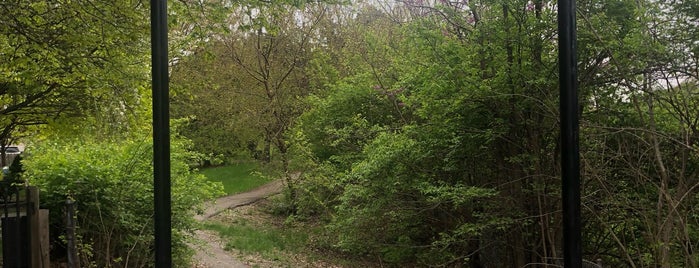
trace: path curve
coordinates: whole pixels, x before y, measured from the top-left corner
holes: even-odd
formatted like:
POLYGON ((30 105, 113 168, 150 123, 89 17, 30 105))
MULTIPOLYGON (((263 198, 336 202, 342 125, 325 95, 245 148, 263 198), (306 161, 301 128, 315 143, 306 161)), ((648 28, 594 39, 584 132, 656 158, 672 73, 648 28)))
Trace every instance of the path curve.
MULTIPOLYGON (((194 257, 195 263, 195 268, 248 268, 249 266, 237 260, 228 252, 224 248, 225 244, 216 233, 206 230, 196 230, 195 235, 202 243, 195 245, 191 245, 196 252, 194 257)), ((203 214, 193 217, 198 221, 203 221, 216 215, 228 209, 248 205, 282 191, 283 185, 282 180, 276 180, 249 191, 219 198, 214 202, 205 203, 206 208, 203 214)))
POLYGON ((208 202, 205 206, 206 208, 203 214, 195 216, 195 220, 200 221, 205 220, 214 216, 228 209, 248 205, 274 194, 281 192, 283 184, 282 180, 276 180, 249 191, 232 195, 219 198, 214 202, 208 202))

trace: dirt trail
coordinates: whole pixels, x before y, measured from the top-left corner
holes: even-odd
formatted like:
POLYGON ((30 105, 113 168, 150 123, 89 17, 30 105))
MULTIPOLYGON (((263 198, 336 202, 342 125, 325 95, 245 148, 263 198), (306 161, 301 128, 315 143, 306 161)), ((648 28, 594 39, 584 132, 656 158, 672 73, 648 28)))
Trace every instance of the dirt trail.
MULTIPOLYGON (((224 248, 225 244, 214 232, 203 230, 197 230, 195 233, 198 239, 204 243, 191 246, 196 250, 195 259, 195 268, 247 268, 249 266, 237 260, 228 252, 224 248)), ((228 209, 248 205, 274 194, 281 192, 283 185, 281 180, 276 180, 247 192, 241 193, 220 198, 213 202, 205 205, 206 209, 202 215, 195 215, 196 221, 202 221, 212 217, 228 209)))
POLYGON ((251 204, 261 199, 263 199, 271 195, 281 192, 283 184, 281 180, 275 180, 275 181, 268 183, 250 191, 224 197, 218 198, 215 202, 211 203, 205 204, 206 209, 202 215, 196 215, 194 219, 201 221, 212 217, 228 209, 251 204))

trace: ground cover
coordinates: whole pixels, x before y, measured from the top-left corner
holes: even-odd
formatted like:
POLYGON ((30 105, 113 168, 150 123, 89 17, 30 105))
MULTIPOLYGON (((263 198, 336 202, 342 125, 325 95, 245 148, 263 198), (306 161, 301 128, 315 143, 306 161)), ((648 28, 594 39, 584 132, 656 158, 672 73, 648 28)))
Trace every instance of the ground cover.
POLYGON ((224 188, 225 195, 230 195, 247 191, 258 187, 266 183, 271 181, 271 179, 263 175, 258 171, 260 170, 256 164, 252 163, 239 163, 230 165, 207 168, 200 170, 200 173, 206 176, 209 180, 222 183, 224 188))
MULTIPOLYGON (((211 209, 218 212, 207 212, 199 219, 201 231, 209 236, 215 236, 219 238, 199 237, 206 243, 210 243, 213 248, 221 248, 227 252, 216 253, 228 256, 212 256, 220 260, 232 258, 248 266, 261 268, 278 267, 381 267, 375 263, 346 256, 342 252, 334 251, 323 233, 322 225, 312 222, 288 217, 275 212, 280 201, 275 199, 280 198, 279 192, 282 186, 277 183, 269 183, 270 180, 259 174, 254 164, 237 164, 227 166, 203 169, 202 172, 209 180, 223 182, 227 196, 218 198, 211 209), (252 201, 255 197, 262 198, 252 201), (223 207, 216 208, 217 204, 223 207)), ((193 267, 202 268, 232 267, 230 263, 208 263, 202 259, 198 259, 193 267)))
POLYGON ((289 251, 305 246, 308 239, 308 234, 295 230, 287 228, 278 228, 271 226, 258 225, 250 222, 246 219, 238 219, 228 223, 216 223, 210 222, 204 224, 203 228, 215 231, 225 240, 225 250, 237 250, 244 254, 261 254, 263 257, 274 260, 280 259, 279 253, 289 251))
POLYGON ((311 221, 290 220, 287 216, 273 214, 275 203, 274 196, 249 205, 227 210, 209 219, 202 224, 202 228, 216 233, 221 238, 225 250, 229 251, 235 258, 252 267, 264 268, 279 267, 321 267, 325 268, 340 267, 381 267, 380 263, 369 261, 348 256, 339 251, 331 250, 327 240, 323 235, 322 226, 311 221))

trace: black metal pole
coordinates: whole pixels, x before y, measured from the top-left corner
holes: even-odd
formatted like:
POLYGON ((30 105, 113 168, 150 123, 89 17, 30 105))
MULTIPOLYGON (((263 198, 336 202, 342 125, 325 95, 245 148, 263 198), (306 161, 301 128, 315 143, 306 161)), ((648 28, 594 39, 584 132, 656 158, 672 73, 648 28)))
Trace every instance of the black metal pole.
POLYGON ((561 139, 562 193, 564 244, 563 248, 564 268, 582 268, 582 249, 580 207, 579 128, 578 112, 579 112, 577 75, 576 40, 575 0, 558 0, 558 10, 559 64, 561 139))
POLYGON ((153 118, 154 170, 154 228, 155 250, 155 267, 161 268, 172 267, 171 232, 171 204, 170 161, 169 114, 168 60, 167 23, 167 0, 151 0, 151 46, 152 50, 153 118))

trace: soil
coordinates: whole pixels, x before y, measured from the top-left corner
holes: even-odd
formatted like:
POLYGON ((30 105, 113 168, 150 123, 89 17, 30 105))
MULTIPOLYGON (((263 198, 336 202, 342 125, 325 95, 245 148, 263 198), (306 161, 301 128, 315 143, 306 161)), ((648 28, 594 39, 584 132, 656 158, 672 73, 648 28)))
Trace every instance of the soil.
MULTIPOLYGON (((230 251, 224 249, 225 244, 215 231, 199 230, 195 233, 199 241, 195 242, 190 245, 196 250, 195 263, 192 268, 245 268, 249 267, 264 268, 293 267, 322 268, 357 267, 368 268, 384 266, 370 261, 352 258, 318 248, 310 247, 305 250, 290 252, 280 252, 272 260, 257 254, 244 254, 234 249, 230 251), (352 264, 344 262, 350 259, 352 264)), ((285 217, 269 214, 273 202, 269 200, 282 191, 283 185, 282 181, 274 181, 251 191, 221 198, 209 205, 203 214, 194 218, 200 221, 206 221, 218 223, 246 222, 253 226, 270 226, 278 228, 289 228, 285 217)), ((304 229, 310 227, 302 224, 294 227, 304 229)))
POLYGON ((232 253, 223 249, 224 244, 216 234, 210 231, 204 230, 198 230, 194 232, 196 236, 202 243, 193 246, 196 252, 195 255, 195 263, 192 268, 246 268, 251 266, 242 262, 235 258, 232 253))
POLYGON ((281 192, 283 185, 282 180, 276 180, 249 191, 219 198, 213 202, 205 205, 206 208, 203 214, 195 216, 195 220, 202 221, 208 219, 228 209, 231 209, 242 206, 249 205, 270 196, 281 192))
MULTIPOLYGON (((224 244, 215 232, 204 230, 197 230, 195 234, 199 241, 190 245, 196 250, 194 268, 246 268, 253 264, 249 261, 244 262, 238 259, 240 256, 235 257, 235 252, 225 251, 224 244)), ((196 221, 203 221, 213 217, 227 210, 249 205, 282 191, 282 182, 277 180, 250 191, 220 198, 214 202, 207 204, 203 214, 195 216, 196 221)))
MULTIPOLYGON (((355 267, 370 268, 375 266, 348 266, 338 265, 337 258, 333 255, 326 252, 319 252, 311 247, 304 249, 287 250, 287 251, 273 253, 272 256, 263 256, 259 254, 243 254, 234 250, 227 252, 241 262, 252 267, 261 268, 278 268, 282 267, 293 268, 299 267, 310 268, 330 268, 355 267)), ((270 209, 275 206, 275 201, 271 201, 277 196, 273 196, 266 199, 262 199, 252 204, 235 208, 224 211, 210 219, 211 222, 221 223, 242 222, 249 226, 256 226, 275 229, 304 229, 310 227, 305 224, 290 223, 286 221, 286 217, 270 213, 270 209)))

